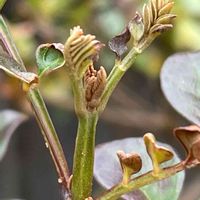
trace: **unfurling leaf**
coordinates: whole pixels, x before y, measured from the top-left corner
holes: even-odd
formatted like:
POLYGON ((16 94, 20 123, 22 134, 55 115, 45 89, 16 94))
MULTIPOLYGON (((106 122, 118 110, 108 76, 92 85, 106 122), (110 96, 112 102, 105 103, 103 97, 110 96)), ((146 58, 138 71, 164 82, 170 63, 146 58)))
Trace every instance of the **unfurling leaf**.
POLYGON ((157 145, 156 142, 154 135, 150 133, 148 133, 144 135, 144 140, 146 147, 147 152, 150 157, 152 161, 153 166, 154 174, 157 175, 161 169, 160 166, 161 163, 171 160, 173 158, 173 154, 170 150, 165 147, 157 145))
POLYGON ((184 147, 187 153, 187 156, 185 160, 185 163, 187 167, 191 167, 195 165, 200 164, 200 127, 199 127, 195 125, 190 125, 192 126, 181 127, 174 129, 174 133, 184 147))
POLYGON ((120 57, 126 52, 128 48, 127 49, 127 44, 131 37, 131 35, 128 27, 126 27, 124 31, 120 34, 111 39, 108 44, 111 50, 115 53, 118 58, 122 58, 120 57))
POLYGON ((127 184, 131 176, 132 175, 138 173, 141 169, 142 165, 142 161, 140 157, 137 153, 129 153, 127 154, 123 152, 125 151, 119 151, 118 150, 117 155, 119 159, 123 174, 123 178, 122 182, 125 184, 127 184))
POLYGON ((0 69, 4 70, 5 72, 14 77, 22 81, 23 82, 30 84, 34 83, 38 83, 38 78, 36 74, 29 72, 25 71, 23 67, 23 66, 18 63, 12 58, 8 55, 4 54, 6 55, 0 55, 0 69))
POLYGON ((76 73, 77 77, 80 79, 82 78, 86 70, 87 70, 88 66, 91 62, 92 61, 97 59, 100 50, 104 45, 97 40, 95 40, 95 36, 90 34, 86 35, 83 34, 83 30, 78 26, 73 28, 70 33, 70 37, 67 40, 65 44, 64 51, 66 62, 66 66, 69 72, 74 73, 72 74, 76 73))
POLYGON ((173 19, 177 16, 175 15, 170 13, 174 3, 170 1, 169 3, 169 0, 166 4, 165 0, 151 0, 149 4, 145 4, 143 8, 143 15, 144 31, 146 35, 151 34, 159 34, 172 28, 174 26, 170 23, 172 23, 172 19, 173 19))
POLYGON ((200 95, 199 91, 200 85, 200 52, 195 52, 193 53, 181 53, 170 56, 165 62, 162 68, 160 77, 161 81, 161 88, 167 99, 176 110, 193 123, 194 123, 200 126, 200 95))
POLYGON ((38 47, 36 53, 36 59, 38 67, 38 75, 41 76, 45 74, 47 74, 63 66, 65 62, 64 55, 64 45, 60 43, 53 43, 51 44, 43 44, 38 47))
POLYGON ((17 127, 28 118, 23 114, 15 111, 9 110, 4 110, 0 112, 0 161, 1 161, 6 152, 11 137, 17 127))
MULTIPOLYGON (((94 175, 96 179, 101 185, 107 189, 108 189, 122 181, 122 172, 116 152, 120 149, 125 152, 137 152, 141 156, 142 162, 142 169, 138 172, 137 177, 147 172, 152 170, 151 160, 146 151, 144 143, 143 138, 125 138, 127 139, 117 140, 96 146, 95 156, 94 175)), ((139 200, 137 199, 144 200, 150 199, 157 200, 167 200, 171 199, 175 200, 179 199, 180 192, 183 185, 184 177, 184 171, 177 174, 166 179, 143 187, 130 193, 123 196, 124 199, 129 200, 139 200)), ((158 146, 163 146, 171 150, 174 154, 173 159, 162 164, 162 167, 167 167, 176 164, 180 162, 180 160, 177 155, 174 151, 170 146, 163 143, 157 142, 158 146)))
POLYGON ((100 68, 98 71, 94 69, 93 65, 91 64, 88 68, 84 76, 84 80, 85 96, 86 104, 87 109, 91 111, 97 108, 99 104, 100 98, 103 92, 106 85, 106 81, 107 75, 105 70, 104 67, 100 67, 100 68))

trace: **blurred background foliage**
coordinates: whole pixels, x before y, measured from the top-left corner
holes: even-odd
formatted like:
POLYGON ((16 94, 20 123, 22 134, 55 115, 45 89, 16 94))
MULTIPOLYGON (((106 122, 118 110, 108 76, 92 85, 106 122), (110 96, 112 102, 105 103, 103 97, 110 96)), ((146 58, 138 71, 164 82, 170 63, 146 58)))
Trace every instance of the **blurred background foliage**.
MULTIPOLYGON (((143 54, 138 57, 136 63, 125 76, 111 98, 108 107, 101 117, 97 134, 97 144, 109 140, 133 136, 142 136, 146 132, 154 132, 157 138, 176 147, 181 157, 185 154, 173 138, 172 129, 177 126, 189 124, 171 108, 163 96, 159 84, 159 73, 162 65, 167 56, 179 51, 195 51, 200 49, 200 7, 199 0, 184 1, 180 0, 175 0, 175 7, 174 11, 178 16, 174 24, 174 29, 158 38, 143 54)), ((108 48, 107 43, 112 37, 120 33, 135 13, 136 9, 141 11, 144 0, 49 0, 8 0, 2 11, 3 15, 7 20, 17 46, 29 71, 36 71, 35 52, 38 45, 42 43, 59 42, 64 43, 69 35, 70 28, 79 24, 84 29, 85 33, 90 33, 96 35, 98 40, 102 41, 106 46, 101 52, 97 66, 103 65, 109 72, 113 65, 115 56, 108 48)), ((11 142, 9 151, 0 166, 0 199, 17 197, 30 200, 59 199, 58 194, 59 189, 55 181, 56 175, 35 121, 33 118, 20 127, 11 142)), ((70 86, 65 69, 63 68, 50 75, 41 82, 41 89, 62 142, 68 159, 71 166, 75 138, 76 120, 73 111, 73 104, 70 86)), ((4 73, 0 71, 0 109, 11 108, 31 114, 31 110, 27 103, 18 81, 8 78, 4 73)), ((185 187, 180 200, 195 200, 200 195, 197 168, 187 172, 185 187)))

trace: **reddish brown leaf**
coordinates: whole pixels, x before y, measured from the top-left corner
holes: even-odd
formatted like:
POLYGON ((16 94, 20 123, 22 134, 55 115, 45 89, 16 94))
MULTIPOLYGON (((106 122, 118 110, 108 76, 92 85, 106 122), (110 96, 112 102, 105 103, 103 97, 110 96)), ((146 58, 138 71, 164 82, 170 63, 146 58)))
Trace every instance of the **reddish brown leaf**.
POLYGON ((179 127, 173 130, 175 135, 184 147, 187 153, 187 156, 185 160, 185 164, 189 167, 190 167, 194 165, 200 164, 200 127, 196 125, 192 125, 184 127, 179 127))

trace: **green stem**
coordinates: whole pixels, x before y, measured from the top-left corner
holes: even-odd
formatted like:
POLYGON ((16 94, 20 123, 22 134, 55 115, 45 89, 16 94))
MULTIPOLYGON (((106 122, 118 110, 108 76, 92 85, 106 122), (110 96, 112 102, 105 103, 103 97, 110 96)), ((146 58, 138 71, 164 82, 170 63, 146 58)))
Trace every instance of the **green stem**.
POLYGON ((34 112, 38 123, 41 129, 46 145, 49 150, 55 165, 58 175, 58 182, 62 184, 65 188, 66 189, 68 189, 69 173, 68 167, 67 164, 63 150, 58 138, 57 134, 50 117, 42 97, 38 89, 36 88, 30 88, 27 93, 30 102, 32 106, 32 108, 34 112))
POLYGON ((73 171, 72 186, 71 188, 72 192, 72 196, 74 200, 83 200, 90 196, 92 188, 93 173, 94 157, 95 139, 96 127, 98 119, 98 112, 90 112, 86 109, 85 92, 82 79, 79 79, 76 75, 72 73, 70 77, 71 78, 72 88, 74 96, 74 105, 76 114, 78 118, 78 127, 76 141, 74 156, 73 165, 73 171))
POLYGON ((98 119, 98 114, 96 113, 88 113, 87 115, 79 117, 78 131, 77 134, 75 152, 74 157, 73 168, 72 189, 72 195, 74 200, 83 200, 88 197, 90 196, 92 188, 93 172, 94 156, 95 138, 96 126, 98 119))
POLYGON ((181 163, 173 166, 171 166, 160 171, 159 175, 158 176, 154 176, 152 171, 142 175, 133 179, 127 184, 120 183, 113 187, 109 190, 103 195, 96 200, 114 200, 118 199, 124 194, 132 191, 146 185, 151 184, 160 180, 165 179, 185 169, 185 165, 181 163))
POLYGON ((103 94, 101 98, 101 101, 99 109, 102 112, 105 108, 110 97, 112 93, 121 79, 125 73, 131 66, 134 62, 137 56, 140 52, 138 49, 134 48, 132 48, 130 52, 127 55, 122 61, 117 61, 115 65, 109 75, 107 79, 107 82, 106 87, 103 94))

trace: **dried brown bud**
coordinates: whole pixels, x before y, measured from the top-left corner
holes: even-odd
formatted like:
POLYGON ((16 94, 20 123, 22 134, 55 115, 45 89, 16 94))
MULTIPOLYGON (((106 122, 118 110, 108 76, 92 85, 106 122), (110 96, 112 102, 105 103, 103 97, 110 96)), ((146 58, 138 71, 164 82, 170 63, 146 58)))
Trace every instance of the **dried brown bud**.
POLYGON ((186 163, 187 167, 193 166, 197 164, 200 164, 200 127, 199 127, 195 125, 190 125, 192 126, 181 127, 174 129, 174 133, 184 147, 187 153, 187 156, 185 160, 185 165, 186 163))
POLYGON ((84 78, 85 98, 87 103, 87 109, 91 111, 98 107, 100 98, 103 92, 106 85, 106 81, 107 75, 105 69, 102 67, 100 67, 100 69, 98 71, 94 69, 93 65, 91 64, 87 70, 84 77, 84 78))
POLYGON ((123 174, 123 183, 126 184, 127 184, 132 174, 134 174, 138 173, 141 169, 142 165, 142 161, 140 156, 136 153, 129 153, 127 154, 122 151, 118 151, 117 154, 118 157, 120 162, 123 174))

